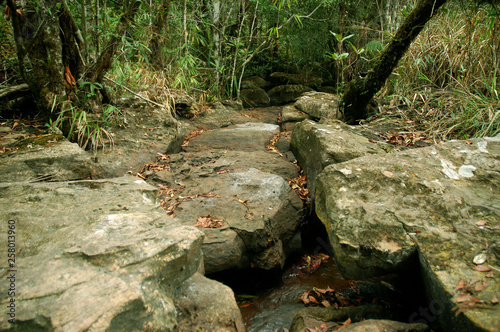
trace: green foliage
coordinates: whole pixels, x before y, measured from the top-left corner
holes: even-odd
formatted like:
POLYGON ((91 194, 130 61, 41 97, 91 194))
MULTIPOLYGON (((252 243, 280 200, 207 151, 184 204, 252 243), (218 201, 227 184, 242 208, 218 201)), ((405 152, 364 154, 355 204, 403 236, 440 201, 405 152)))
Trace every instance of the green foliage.
POLYGON ((453 138, 461 139, 474 137, 493 136, 500 133, 500 100, 498 90, 498 80, 500 64, 500 27, 495 16, 496 8, 487 4, 469 3, 465 9, 456 3, 450 3, 446 10, 432 20, 410 48, 409 52, 401 62, 394 76, 388 84, 385 93, 404 101, 411 109, 416 109, 412 116, 417 122, 426 123, 433 132, 432 136, 445 140, 453 138))

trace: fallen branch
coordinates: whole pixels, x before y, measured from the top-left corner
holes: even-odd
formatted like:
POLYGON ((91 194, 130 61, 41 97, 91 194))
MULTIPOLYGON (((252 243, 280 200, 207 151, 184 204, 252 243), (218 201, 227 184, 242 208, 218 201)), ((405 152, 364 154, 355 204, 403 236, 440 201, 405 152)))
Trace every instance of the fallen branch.
POLYGON ((1 89, 0 90, 0 100, 6 99, 7 100, 11 100, 25 95, 29 93, 29 88, 28 84, 24 83, 22 84, 1 89))
POLYGON ((104 79, 105 79, 123 88, 134 95, 135 96, 141 99, 153 104, 162 108, 169 109, 169 107, 162 105, 151 100, 137 93, 123 85, 105 76, 104 79))

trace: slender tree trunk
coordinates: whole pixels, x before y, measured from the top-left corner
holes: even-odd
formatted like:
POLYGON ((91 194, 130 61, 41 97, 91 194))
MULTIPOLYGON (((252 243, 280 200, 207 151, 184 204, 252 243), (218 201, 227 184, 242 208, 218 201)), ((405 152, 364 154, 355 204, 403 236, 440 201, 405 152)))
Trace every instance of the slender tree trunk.
POLYGON ((344 94, 342 105, 345 122, 354 123, 358 120, 366 118, 367 112, 367 105, 376 93, 381 89, 399 61, 408 49, 411 43, 418 35, 427 23, 437 11, 447 0, 419 0, 415 8, 409 15, 400 27, 394 37, 383 52, 372 70, 369 71, 366 77, 362 78, 357 78, 350 82, 344 94))
POLYGON ((215 82, 214 80, 215 91, 217 95, 219 94, 220 76, 220 68, 222 60, 221 57, 221 23, 220 25, 221 19, 221 0, 213 0, 213 13, 212 18, 213 28, 212 32, 213 44, 213 60, 215 63, 215 82))

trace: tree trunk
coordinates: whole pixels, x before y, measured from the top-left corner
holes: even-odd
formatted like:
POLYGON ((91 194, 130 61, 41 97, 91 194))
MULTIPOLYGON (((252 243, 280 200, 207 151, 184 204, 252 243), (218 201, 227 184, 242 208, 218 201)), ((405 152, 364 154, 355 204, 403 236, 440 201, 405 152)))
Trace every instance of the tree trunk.
POLYGON ((447 1, 445 0, 419 0, 415 8, 409 15, 398 30, 396 34, 389 44, 383 52, 372 70, 363 78, 357 78, 350 82, 344 94, 342 104, 344 120, 349 123, 354 123, 358 120, 366 118, 367 112, 367 105, 373 97, 383 86, 395 67, 408 49, 411 43, 441 6, 447 1))
POLYGON ((61 111, 71 102, 76 101, 78 97, 75 93, 76 89, 76 82, 83 79, 88 81, 101 83, 105 73, 110 67, 112 58, 120 42, 122 36, 128 27, 138 9, 141 2, 137 0, 133 0, 126 13, 122 16, 113 36, 95 64, 87 67, 81 53, 84 48, 84 42, 79 29, 71 13, 65 0, 40 0, 35 2, 23 0, 18 0, 19 9, 13 0, 6 0, 12 14, 12 19, 20 72, 33 94, 38 107, 37 112, 46 117, 50 116, 51 111, 61 111), (18 8, 22 14, 15 13, 18 8), (86 72, 89 77, 82 77, 86 72))
POLYGON ((221 52, 222 47, 221 42, 221 0, 213 0, 212 24, 213 52, 213 60, 215 64, 215 78, 214 83, 215 89, 215 93, 219 96, 220 74, 220 68, 222 63, 221 52))
POLYGON ((35 98, 39 112, 43 115, 48 116, 56 100, 60 101, 68 99, 70 94, 74 87, 66 83, 65 74, 69 71, 77 78, 83 69, 82 62, 78 52, 81 40, 76 33, 73 19, 67 8, 67 3, 54 0, 40 0, 35 4, 30 1, 18 1, 19 9, 13 0, 6 0, 12 14, 12 20, 20 70, 24 80, 29 86, 35 98), (17 8, 21 11, 22 15, 16 13, 17 8))

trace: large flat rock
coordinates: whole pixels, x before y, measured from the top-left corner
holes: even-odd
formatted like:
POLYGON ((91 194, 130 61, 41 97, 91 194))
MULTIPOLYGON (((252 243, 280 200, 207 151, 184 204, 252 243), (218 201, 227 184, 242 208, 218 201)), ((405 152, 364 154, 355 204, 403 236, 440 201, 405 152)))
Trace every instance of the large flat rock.
POLYGON ((199 217, 208 216, 222 220, 223 227, 217 228, 200 228, 205 234, 203 248, 206 273, 218 272, 223 270, 253 266, 266 269, 278 268, 282 266, 286 257, 300 247, 300 226, 303 215, 303 204, 297 194, 290 189, 286 180, 298 176, 297 168, 276 153, 265 151, 237 151, 215 150, 203 152, 185 152, 170 156, 165 162, 168 167, 161 171, 149 174, 148 181, 172 192, 171 197, 166 197, 165 206, 172 206, 178 204, 173 212, 176 218, 186 225, 195 225, 199 217), (184 199, 187 197, 196 197, 193 199, 184 199))
POLYGON ((291 140, 291 149, 294 153, 299 164, 307 175, 307 181, 312 200, 314 200, 316 184, 315 180, 317 175, 328 165, 336 163, 340 163, 366 155, 373 154, 384 153, 383 149, 363 136, 353 133, 349 126, 339 121, 329 124, 321 124, 308 119, 297 124, 294 128, 291 140))
POLYGON ((279 133, 279 126, 272 124, 253 122, 248 122, 248 123, 236 124, 225 128, 209 131, 191 139, 188 146, 184 147, 184 150, 189 151, 199 151, 211 149, 217 149, 240 150, 253 151, 258 150, 265 151, 267 145, 273 136, 279 133))
POLYGON ((320 92, 312 91, 314 92, 308 92, 299 97, 295 103, 294 106, 301 111, 316 119, 340 119, 342 115, 339 109, 340 98, 336 95, 328 93, 320 92))
POLYGON ((291 190, 287 180, 298 176, 298 170, 294 165, 278 154, 267 151, 265 147, 273 136, 279 132, 279 127, 275 125, 256 123, 246 123, 225 128, 208 131, 190 140, 184 152, 168 156, 149 172, 144 173, 150 182, 160 186, 167 194, 163 204, 182 224, 193 226, 202 218, 211 218, 222 221, 220 227, 199 227, 205 234, 203 249, 206 273, 211 273, 231 269, 254 267, 268 270, 281 268, 289 255, 300 248, 300 227, 304 213, 303 203, 297 193, 291 190))
POLYGON ((326 226, 334 251, 337 264, 347 278, 362 278, 414 268, 419 261, 428 297, 434 316, 438 316, 444 327, 459 331, 473 330, 492 331, 500 329, 500 306, 490 306, 494 297, 500 294, 500 285, 497 274, 499 269, 500 183, 500 137, 460 141, 454 141, 429 147, 390 154, 370 155, 341 163, 327 166, 316 179, 316 213, 326 226), (480 281, 482 287, 469 286, 472 295, 482 303, 459 299, 465 290, 457 287, 462 279, 470 286, 480 281), (486 259, 485 269, 493 269, 493 278, 486 278, 486 272, 479 272, 473 261, 478 254, 484 254, 486 259), (459 303, 477 307, 456 316, 450 309, 459 303))
POLYGON ((25 182, 78 180, 90 178, 95 174, 96 166, 90 154, 82 149, 75 143, 71 143, 65 139, 62 135, 57 135, 47 134, 40 137, 31 137, 16 141, 10 144, 15 150, 0 154, 0 182, 25 182))
MULTIPOLYGON (((168 217, 158 204, 158 189, 135 177, 124 177, 108 180, 81 181, 48 183, 0 183, 0 218, 4 220, 2 228, 3 236, 0 240, 0 253, 7 258, 7 221, 15 225, 15 237, 14 248, 18 252, 14 264, 7 269, 5 264, 1 272, 15 275, 15 294, 11 296, 4 292, 0 296, 0 305, 5 308, 15 298, 16 327, 24 331, 39 330, 64 331, 124 331, 155 330, 172 331, 177 328, 179 311, 174 302, 177 290, 183 286, 199 269, 202 259, 203 233, 193 227, 184 226, 173 218, 168 217)), ((0 317, 0 331, 8 330, 13 326, 8 322, 9 316, 5 314, 0 317)), ((237 322, 242 317, 233 316, 222 323, 233 327, 228 330, 236 331, 237 322)), ((4 277, 0 279, 0 287, 7 290, 13 281, 4 277)), ((224 286, 214 282, 213 289, 223 292, 224 286)), ((231 304, 219 302, 221 308, 231 304)), ((222 329, 226 330, 226 325, 220 325, 222 329)))

